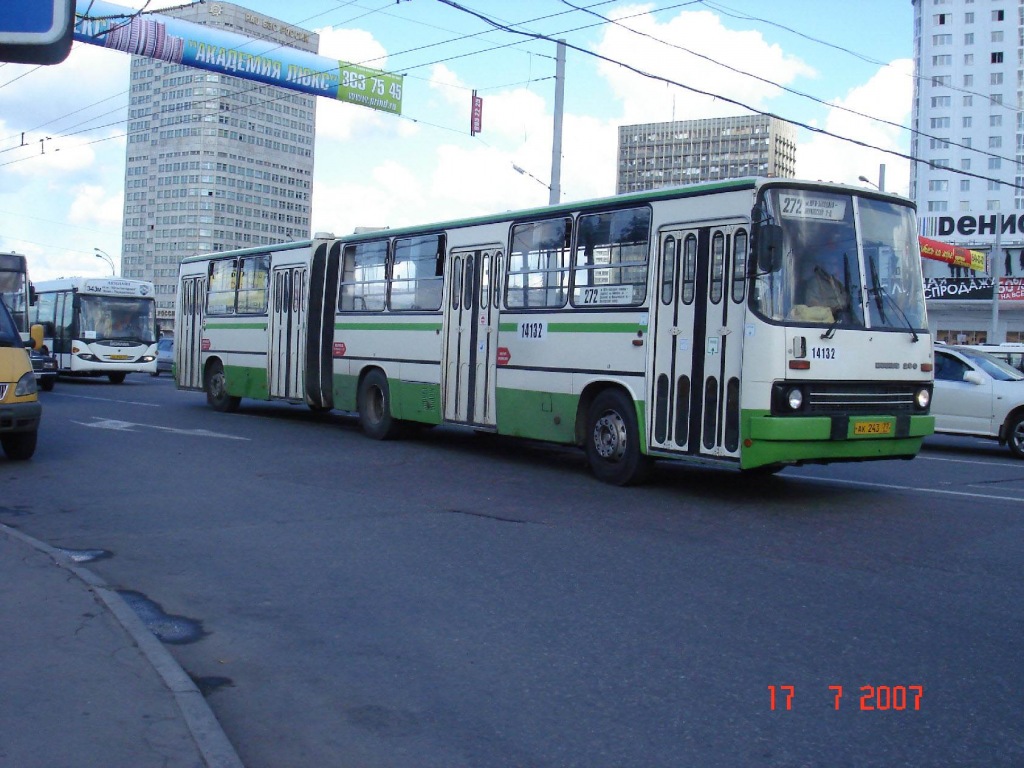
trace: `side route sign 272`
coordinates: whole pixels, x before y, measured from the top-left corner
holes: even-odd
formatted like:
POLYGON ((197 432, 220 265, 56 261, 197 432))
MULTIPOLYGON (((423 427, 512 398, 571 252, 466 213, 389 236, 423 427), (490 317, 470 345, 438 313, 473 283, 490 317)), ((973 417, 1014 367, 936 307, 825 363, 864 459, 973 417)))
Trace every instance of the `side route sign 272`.
POLYGON ((43 64, 55 64, 65 60, 71 48, 74 24, 75 0, 0 0, 0 62, 9 62, 43 64))

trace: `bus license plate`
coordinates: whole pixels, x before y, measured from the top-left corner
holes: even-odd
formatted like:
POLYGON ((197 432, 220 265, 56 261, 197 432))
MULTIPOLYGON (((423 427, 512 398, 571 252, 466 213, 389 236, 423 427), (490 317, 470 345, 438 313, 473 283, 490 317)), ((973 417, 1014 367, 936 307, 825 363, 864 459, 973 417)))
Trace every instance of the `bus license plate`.
POLYGON ((884 421, 869 421, 863 422, 855 423, 853 433, 856 435, 887 435, 892 433, 892 422, 884 421))
POLYGON ((116 360, 127 360, 131 359, 129 355, 120 355, 117 354, 113 355, 109 355, 107 359, 116 360))

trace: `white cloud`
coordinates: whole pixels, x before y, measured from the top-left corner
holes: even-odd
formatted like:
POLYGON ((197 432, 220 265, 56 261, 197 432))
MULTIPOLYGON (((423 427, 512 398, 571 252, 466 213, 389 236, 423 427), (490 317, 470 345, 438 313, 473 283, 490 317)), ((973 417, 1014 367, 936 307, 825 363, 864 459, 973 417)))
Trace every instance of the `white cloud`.
POLYGON ((731 31, 710 11, 682 12, 666 22, 659 22, 652 14, 634 15, 651 6, 618 7, 613 15, 621 23, 608 25, 596 51, 611 60, 600 62, 599 69, 622 104, 622 120, 627 123, 654 122, 741 114, 745 111, 742 107, 644 76, 612 62, 625 62, 635 69, 706 92, 721 94, 755 108, 762 108, 767 101, 780 92, 776 86, 729 70, 708 60, 727 60, 730 66, 784 86, 799 76, 812 76, 815 72, 802 61, 785 53, 779 46, 768 44, 758 31, 731 31))
MULTIPOLYGON (((865 118, 834 107, 841 107, 900 125, 909 124, 913 85, 913 64, 910 59, 893 61, 889 66, 880 68, 870 80, 848 92, 845 97, 835 100, 822 127, 833 134, 853 138, 868 145, 908 153, 908 132, 874 119, 865 118)), ((800 144, 797 151, 798 175, 805 178, 857 184, 861 174, 877 184, 879 165, 885 164, 885 188, 906 196, 909 188, 909 161, 880 151, 816 133, 807 141, 800 144)))

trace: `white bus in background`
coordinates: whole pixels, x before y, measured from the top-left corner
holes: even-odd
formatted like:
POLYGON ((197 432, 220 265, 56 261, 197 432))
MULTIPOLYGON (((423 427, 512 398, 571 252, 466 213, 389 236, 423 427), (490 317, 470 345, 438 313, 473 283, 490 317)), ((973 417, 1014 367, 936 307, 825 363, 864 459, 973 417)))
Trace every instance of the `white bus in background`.
POLYGON ((157 334, 154 286, 150 282, 120 278, 74 277, 36 283, 36 301, 31 312, 32 322, 43 325, 45 343, 58 362, 59 372, 65 375, 106 375, 112 383, 121 383, 129 372, 156 373, 157 334))

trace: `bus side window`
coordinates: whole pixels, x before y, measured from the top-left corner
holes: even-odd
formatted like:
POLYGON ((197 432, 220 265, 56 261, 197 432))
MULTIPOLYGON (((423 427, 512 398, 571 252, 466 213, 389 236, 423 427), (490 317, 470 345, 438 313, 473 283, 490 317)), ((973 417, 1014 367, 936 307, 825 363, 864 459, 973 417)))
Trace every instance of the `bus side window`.
POLYGON ((592 214, 581 215, 578 221, 574 264, 572 302, 574 306, 605 306, 640 305, 646 300, 651 209, 644 206, 592 214))
POLYGON ((439 310, 441 305, 445 239, 443 235, 429 235, 411 238, 397 239, 394 243, 389 305, 391 310, 439 310))
POLYGON ((518 224, 512 227, 512 246, 509 253, 505 301, 506 308, 558 308, 566 306, 571 236, 572 227, 570 218, 559 218, 550 220, 518 224))
POLYGON ((270 256, 266 254, 242 258, 240 265, 240 281, 238 291, 237 309, 239 313, 256 314, 265 314, 267 309, 267 288, 269 283, 270 263, 270 256))
POLYGON ((207 315, 224 315, 235 314, 235 293, 237 285, 237 272, 235 259, 224 259, 210 262, 207 296, 207 315))
POLYGON ((347 245, 344 249, 341 279, 339 294, 339 311, 378 311, 384 309, 386 294, 386 262, 388 244, 387 240, 372 241, 347 245))

